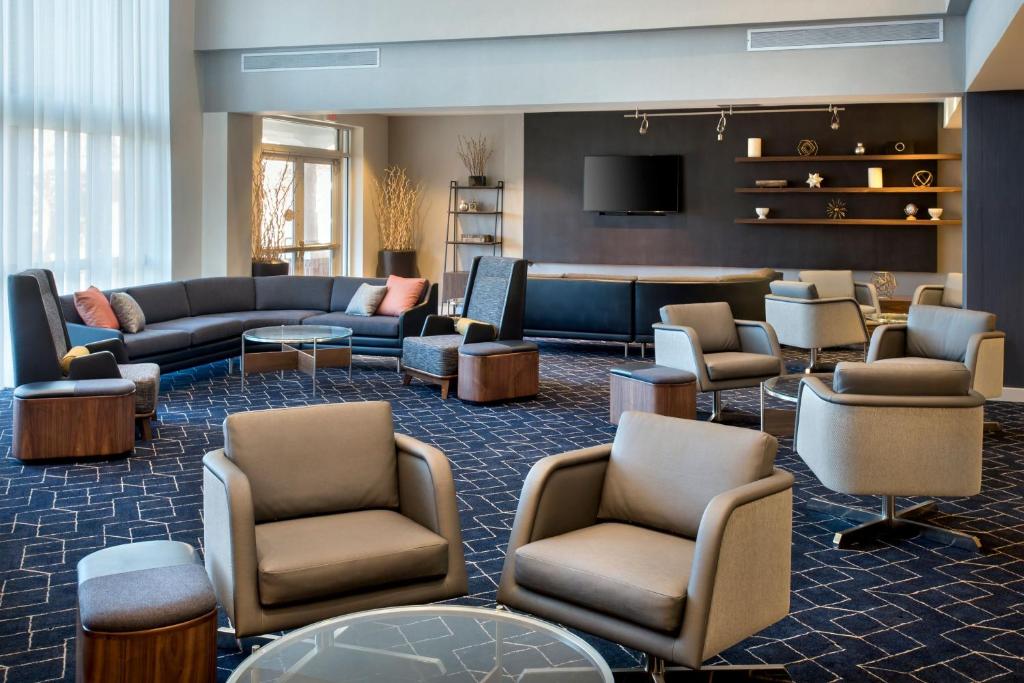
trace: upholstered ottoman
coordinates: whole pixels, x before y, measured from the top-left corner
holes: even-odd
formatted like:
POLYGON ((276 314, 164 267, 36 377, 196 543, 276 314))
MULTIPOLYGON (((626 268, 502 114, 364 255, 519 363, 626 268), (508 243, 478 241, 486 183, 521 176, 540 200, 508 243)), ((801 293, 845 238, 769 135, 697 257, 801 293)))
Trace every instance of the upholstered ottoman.
POLYGON ((78 625, 76 649, 76 682, 81 683, 133 683, 141 680, 150 683, 213 683, 216 679, 216 647, 217 605, 215 595, 198 553, 188 544, 171 541, 148 541, 106 548, 86 556, 78 563, 78 625))
POLYGON ((135 420, 143 441, 152 439, 151 420, 156 414, 160 381, 160 366, 154 363, 135 363, 133 364, 119 364, 118 369, 123 378, 130 380, 134 383, 136 388, 135 399, 135 420))
POLYGON ((131 451, 134 447, 135 384, 126 379, 96 379, 92 380, 64 380, 24 384, 15 389, 13 395, 13 430, 12 455, 20 460, 91 457, 104 457, 131 451))
POLYGON ((696 377, 688 371, 640 362, 630 362, 612 368, 610 372, 610 423, 617 424, 622 413, 629 410, 653 413, 666 416, 692 419, 696 419, 696 377))
POLYGON ((459 349, 458 370, 458 398, 473 402, 490 402, 535 396, 539 390, 539 351, 536 344, 520 340, 506 340, 462 345, 459 349))

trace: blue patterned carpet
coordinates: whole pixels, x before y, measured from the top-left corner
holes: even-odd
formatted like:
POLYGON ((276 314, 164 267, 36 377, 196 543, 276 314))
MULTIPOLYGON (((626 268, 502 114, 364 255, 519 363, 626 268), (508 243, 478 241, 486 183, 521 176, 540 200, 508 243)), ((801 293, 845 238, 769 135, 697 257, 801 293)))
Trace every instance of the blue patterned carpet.
MULTIPOLYGON (((230 412, 307 404, 381 399, 392 401, 398 429, 437 446, 451 458, 456 478, 470 578, 470 595, 457 602, 491 606, 518 493, 527 470, 541 456, 610 441, 615 430, 607 423, 607 369, 621 360, 621 347, 543 344, 541 393, 535 400, 493 407, 470 406, 454 399, 442 403, 435 388, 418 383, 403 388, 391 362, 357 357, 352 385, 342 371, 325 372, 317 398, 310 397, 308 378, 293 373, 252 376, 244 394, 224 362, 166 376, 155 440, 138 446, 132 457, 85 464, 23 465, 9 456, 11 433, 10 391, 0 391, 0 574, 0 683, 74 679, 75 565, 81 557, 101 547, 141 540, 171 538, 201 546, 201 457, 222 444, 221 421, 230 412)), ((1004 432, 986 437, 984 487, 980 497, 940 502, 948 525, 983 533, 991 549, 980 555, 912 540, 844 552, 830 547, 831 532, 846 524, 805 510, 802 502, 814 496, 844 502, 818 484, 784 439, 777 464, 796 473, 792 613, 786 620, 724 653, 722 661, 733 663, 784 663, 796 681, 947 681, 1024 680, 1024 407, 999 402, 989 407, 990 417, 1003 422, 1004 432)), ((727 405, 756 417, 757 391, 727 392, 727 405)), ((634 653, 591 638, 613 666, 633 665, 634 653)), ((221 681, 244 656, 238 651, 221 650, 221 681)))

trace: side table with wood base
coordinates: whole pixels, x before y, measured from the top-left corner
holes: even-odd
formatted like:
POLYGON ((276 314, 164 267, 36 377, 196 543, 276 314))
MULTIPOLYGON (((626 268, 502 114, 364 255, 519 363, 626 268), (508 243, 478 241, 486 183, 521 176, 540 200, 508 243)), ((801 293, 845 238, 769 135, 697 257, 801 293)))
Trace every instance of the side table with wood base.
POLYGON ((458 396, 461 400, 483 403, 536 396, 539 390, 539 350, 536 344, 519 340, 464 344, 459 351, 459 367, 457 387, 458 396))
POLYGON ((696 419, 696 377, 688 371, 640 362, 632 362, 613 367, 610 372, 610 423, 617 424, 622 413, 629 410, 653 413, 666 416, 690 419, 696 419))

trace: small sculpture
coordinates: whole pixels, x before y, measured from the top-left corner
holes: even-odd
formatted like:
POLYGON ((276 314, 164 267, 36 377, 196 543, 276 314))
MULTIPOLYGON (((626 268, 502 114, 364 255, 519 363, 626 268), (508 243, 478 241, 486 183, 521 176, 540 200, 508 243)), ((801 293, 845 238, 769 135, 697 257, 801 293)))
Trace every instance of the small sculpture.
POLYGON ((878 271, 873 274, 872 282, 879 296, 883 298, 891 298, 895 293, 897 282, 893 273, 886 271, 878 271))
POLYGON ((917 220, 916 216, 919 210, 917 206, 913 203, 909 203, 904 207, 904 212, 906 216, 906 220, 917 220))
POLYGON ((469 204, 465 199, 461 199, 458 204, 457 209, 460 212, 465 212, 469 210, 469 204))
POLYGON ((854 155, 865 155, 866 151, 864 144, 861 142, 857 142, 854 151, 854 155))
POLYGON ((846 218, 847 214, 847 206, 845 201, 839 198, 833 198, 826 204, 826 214, 828 218, 837 220, 846 218))
POLYGON ((797 151, 800 156, 813 156, 818 154, 818 143, 812 139, 803 139, 798 142, 797 151))
POLYGON ((934 178, 933 173, 925 169, 922 169, 915 172, 912 177, 912 185, 916 187, 929 187, 932 185, 934 178))
POLYGON ((766 219, 769 213, 770 208, 764 207, 758 207, 754 209, 759 220, 760 219, 766 219))
POLYGON ((815 172, 808 175, 806 182, 810 188, 820 188, 823 178, 819 173, 815 172))

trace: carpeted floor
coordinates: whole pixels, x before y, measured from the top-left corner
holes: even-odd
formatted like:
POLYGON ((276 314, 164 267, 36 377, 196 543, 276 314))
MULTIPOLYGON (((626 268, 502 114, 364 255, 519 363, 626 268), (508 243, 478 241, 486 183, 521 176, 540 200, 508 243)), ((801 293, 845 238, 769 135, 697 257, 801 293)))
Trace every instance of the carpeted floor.
MULTIPOLYGON (((491 606, 522 479, 534 461, 545 455, 610 441, 615 431, 607 421, 607 369, 621 360, 621 347, 545 343, 542 347, 542 393, 534 400, 492 407, 471 406, 454 399, 442 403, 436 389, 416 382, 404 388, 389 361, 357 357, 351 385, 343 371, 326 371, 315 399, 310 396, 308 378, 297 373, 253 375, 244 394, 223 362, 165 376, 156 438, 137 447, 132 457, 85 464, 24 465, 11 458, 11 391, 0 394, 0 567, 0 683, 74 679, 75 563, 100 547, 142 540, 170 538, 201 546, 201 457, 222 444, 221 421, 231 412, 326 402, 390 400, 399 430, 440 447, 453 461, 470 576, 470 594, 457 602, 491 606)), ((844 502, 821 486, 783 440, 777 464, 796 475, 791 615, 784 621, 722 654, 726 663, 784 663, 796 681, 1024 681, 1024 406, 994 402, 987 411, 1005 430, 986 437, 983 493, 975 498, 940 501, 946 524, 983 533, 990 548, 981 556, 912 539, 843 552, 830 546, 831 534, 846 523, 805 510, 803 502, 814 496, 844 502)), ((726 393, 727 406, 743 410, 752 426, 759 404, 756 390, 726 393)), ((633 652, 590 638, 614 667, 636 662, 633 652)), ((236 651, 221 650, 221 681, 245 655, 236 651)), ((900 435, 893 435, 893 453, 898 454, 900 435)))

